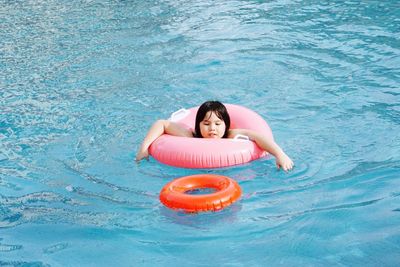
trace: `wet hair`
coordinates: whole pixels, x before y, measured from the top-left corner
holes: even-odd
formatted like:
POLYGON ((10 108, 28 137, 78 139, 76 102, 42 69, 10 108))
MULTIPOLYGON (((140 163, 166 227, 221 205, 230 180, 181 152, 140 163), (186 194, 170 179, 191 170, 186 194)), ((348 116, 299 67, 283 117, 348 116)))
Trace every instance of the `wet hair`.
POLYGON ((225 106, 220 102, 218 101, 207 101, 202 104, 199 108, 196 115, 194 137, 203 138, 202 134, 201 136, 200 125, 201 121, 203 121, 206 115, 209 111, 213 112, 218 118, 224 121, 226 127, 225 130, 224 134, 222 138, 226 138, 228 136, 228 132, 230 127, 230 117, 225 106))

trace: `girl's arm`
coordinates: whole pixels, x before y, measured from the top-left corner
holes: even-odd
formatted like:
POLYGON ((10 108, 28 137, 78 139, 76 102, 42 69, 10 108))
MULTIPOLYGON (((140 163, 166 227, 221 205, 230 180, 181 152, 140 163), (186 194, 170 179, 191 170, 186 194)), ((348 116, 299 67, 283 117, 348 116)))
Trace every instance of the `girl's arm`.
POLYGON ((149 130, 140 147, 136 155, 135 161, 139 161, 144 158, 148 158, 149 154, 148 149, 153 142, 160 136, 163 134, 167 134, 175 136, 189 137, 193 137, 192 132, 188 129, 187 129, 176 123, 166 120, 157 120, 152 126, 149 130))
POLYGON ((247 129, 230 129, 228 137, 233 138, 239 134, 248 136, 251 140, 255 142, 258 146, 267 152, 275 156, 276 160, 277 169, 281 168, 285 171, 288 171, 292 169, 294 165, 293 161, 289 158, 283 150, 272 140, 263 135, 251 130, 247 129))

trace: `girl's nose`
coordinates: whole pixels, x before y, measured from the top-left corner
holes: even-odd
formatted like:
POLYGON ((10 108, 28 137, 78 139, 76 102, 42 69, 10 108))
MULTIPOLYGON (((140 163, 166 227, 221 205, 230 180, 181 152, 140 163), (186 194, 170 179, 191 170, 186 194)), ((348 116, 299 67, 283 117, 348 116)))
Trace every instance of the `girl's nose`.
POLYGON ((215 124, 211 124, 210 126, 211 130, 215 130, 216 129, 216 125, 215 124))

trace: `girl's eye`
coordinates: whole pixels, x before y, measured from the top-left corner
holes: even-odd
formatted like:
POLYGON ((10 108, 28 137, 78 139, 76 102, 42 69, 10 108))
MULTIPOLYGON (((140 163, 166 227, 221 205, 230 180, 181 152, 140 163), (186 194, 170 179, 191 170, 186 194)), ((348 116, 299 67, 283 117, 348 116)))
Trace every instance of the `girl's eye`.
POLYGON ((219 123, 216 123, 217 126, 221 125, 221 123, 217 122, 219 123))

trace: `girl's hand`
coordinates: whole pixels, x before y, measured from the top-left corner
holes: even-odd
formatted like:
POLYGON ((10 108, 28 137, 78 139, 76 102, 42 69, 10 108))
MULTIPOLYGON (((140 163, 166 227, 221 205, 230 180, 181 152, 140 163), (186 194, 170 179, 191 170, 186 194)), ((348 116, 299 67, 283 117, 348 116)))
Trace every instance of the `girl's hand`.
POLYGON ((282 168, 285 171, 289 171, 293 169, 294 164, 292 160, 283 152, 284 153, 280 153, 276 158, 276 165, 278 169, 282 168))
POLYGON ((137 153, 135 159, 136 162, 138 162, 144 158, 146 158, 148 161, 149 157, 149 154, 148 149, 142 150, 141 148, 137 153))

